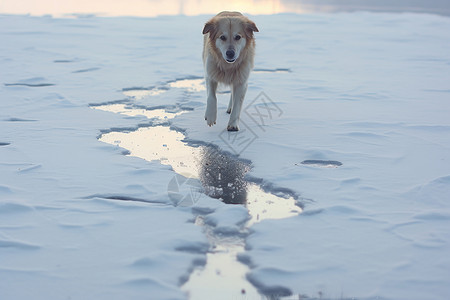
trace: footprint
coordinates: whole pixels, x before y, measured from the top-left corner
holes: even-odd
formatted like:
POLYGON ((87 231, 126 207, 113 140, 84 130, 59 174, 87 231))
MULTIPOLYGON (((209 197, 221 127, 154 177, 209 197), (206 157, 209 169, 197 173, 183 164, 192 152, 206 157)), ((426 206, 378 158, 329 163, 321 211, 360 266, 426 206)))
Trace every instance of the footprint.
POLYGON ((3 120, 9 122, 34 122, 38 120, 29 119, 25 119, 13 117, 12 117, 8 119, 3 120))
POLYGON ((286 68, 267 69, 262 68, 257 68, 252 71, 255 73, 291 73, 292 71, 290 69, 286 68))
POLYGON ((57 63, 71 63, 76 61, 74 60, 55 60, 52 62, 57 63))
POLYGON ((95 67, 91 68, 89 68, 77 70, 72 72, 73 73, 84 73, 98 70, 101 68, 95 67))
POLYGON ((41 77, 34 77, 32 78, 24 79, 14 83, 5 83, 4 85, 8 87, 9 86, 17 86, 36 87, 43 87, 54 86, 55 84, 45 82, 46 80, 45 78, 41 77))
POLYGON ((20 241, 8 240, 0 240, 0 248, 12 248, 24 250, 36 250, 41 248, 40 246, 25 242, 20 241))
POLYGON ((5 83, 4 85, 8 87, 11 86, 18 86, 35 87, 42 87, 53 86, 56 84, 46 83, 35 84, 21 83, 5 83))
POLYGON ((332 168, 336 168, 343 165, 342 163, 338 161, 326 160, 305 160, 301 162, 301 164, 315 167, 332 168))

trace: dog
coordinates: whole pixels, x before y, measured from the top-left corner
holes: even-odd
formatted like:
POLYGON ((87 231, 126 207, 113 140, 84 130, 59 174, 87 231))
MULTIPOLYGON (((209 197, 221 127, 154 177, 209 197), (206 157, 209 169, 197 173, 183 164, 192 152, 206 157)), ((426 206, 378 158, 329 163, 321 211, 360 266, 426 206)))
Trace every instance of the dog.
POLYGON ((205 115, 205 119, 208 126, 216 125, 217 113, 217 102, 216 91, 219 83, 231 86, 231 95, 227 111, 230 115, 229 122, 227 128, 228 131, 238 131, 240 115, 244 99, 248 86, 247 82, 254 63, 255 47, 254 32, 259 32, 254 22, 249 19, 238 12, 231 12, 225 11, 218 14, 207 22, 204 26, 203 31, 204 37, 203 58, 203 62, 205 70, 205 78, 207 93, 207 105, 205 115))

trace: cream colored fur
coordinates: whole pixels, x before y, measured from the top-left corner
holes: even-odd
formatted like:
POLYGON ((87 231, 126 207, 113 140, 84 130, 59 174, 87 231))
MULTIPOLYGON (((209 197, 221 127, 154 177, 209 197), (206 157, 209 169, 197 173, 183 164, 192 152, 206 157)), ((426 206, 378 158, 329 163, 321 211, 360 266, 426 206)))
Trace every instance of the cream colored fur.
POLYGON ((227 112, 230 113, 230 118, 227 128, 230 132, 239 130, 239 122, 242 106, 247 88, 247 82, 253 66, 255 51, 255 44, 253 32, 258 32, 256 25, 250 20, 237 12, 221 12, 206 23, 203 30, 204 36, 203 61, 205 69, 205 78, 207 90, 207 106, 205 114, 205 119, 210 127, 216 123, 217 115, 217 100, 216 93, 218 82, 231 86, 231 96, 227 112))

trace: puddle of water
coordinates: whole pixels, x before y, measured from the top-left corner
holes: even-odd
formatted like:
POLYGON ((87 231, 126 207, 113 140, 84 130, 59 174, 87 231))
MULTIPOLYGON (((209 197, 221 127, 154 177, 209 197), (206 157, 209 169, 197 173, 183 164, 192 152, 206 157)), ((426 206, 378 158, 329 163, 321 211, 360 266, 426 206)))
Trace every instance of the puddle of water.
POLYGON ((238 300, 257 299, 261 299, 261 296, 253 285, 246 280, 246 274, 249 270, 247 266, 237 261, 237 254, 245 252, 245 240, 240 237, 229 236, 219 237, 212 232, 212 228, 205 225, 202 217, 197 217, 196 224, 203 227, 212 249, 207 255, 206 265, 203 268, 194 270, 190 276, 189 280, 183 285, 182 289, 188 293, 190 299, 213 299, 222 300, 234 299, 238 300))
POLYGON ((166 82, 162 87, 146 88, 128 88, 123 90, 122 93, 128 97, 133 98, 137 100, 140 100, 146 97, 156 96, 165 93, 170 88, 181 88, 187 91, 192 92, 201 92, 206 90, 203 78, 199 79, 199 78, 193 79, 181 79, 173 81, 166 82))
POLYGON ((180 88, 184 88, 189 91, 192 92, 199 92, 207 90, 204 84, 204 79, 181 79, 183 80, 178 80, 171 82, 168 83, 169 87, 180 88))
MULTIPOLYGON (((171 166, 175 172, 191 180, 199 182, 204 194, 231 204, 241 204, 246 206, 250 215, 250 220, 241 228, 245 232, 252 225, 265 219, 280 219, 297 215, 302 212, 293 197, 280 197, 265 191, 258 184, 246 181, 246 175, 250 170, 250 164, 226 153, 216 147, 203 145, 193 146, 184 141, 186 135, 161 125, 157 125, 128 132, 111 132, 103 135, 98 139, 103 142, 119 146, 128 150, 130 155, 142 158, 149 161, 158 161, 163 164, 171 166)), ((207 263, 203 268, 194 270, 182 289, 188 293, 192 299, 211 299, 211 294, 216 299, 261 299, 261 296, 253 285, 246 280, 246 275, 249 271, 249 267, 237 261, 237 255, 245 251, 245 239, 241 236, 222 236, 213 233, 213 228, 204 224, 200 215, 195 222, 202 227, 210 242, 212 251, 207 254, 207 263)), ((171 113, 164 110, 153 110, 137 109, 121 104, 100 105, 93 108, 131 116, 142 115, 152 118, 167 119, 173 118, 183 112, 171 113)), ((179 83, 179 87, 190 88, 192 81, 179 83)))
POLYGON ((129 116, 144 116, 150 119, 154 119, 155 118, 163 120, 171 119, 181 114, 185 113, 185 111, 176 112, 169 112, 164 109, 143 109, 131 108, 125 104, 107 104, 109 105, 90 106, 94 109, 96 109, 110 112, 117 113, 129 116))
POLYGON ((167 91, 164 89, 159 89, 155 88, 153 89, 133 89, 125 90, 124 89, 123 94, 129 97, 135 98, 136 100, 140 100, 146 97, 150 96, 154 96, 159 95, 167 91))
POLYGON ((242 204, 246 206, 251 217, 248 226, 266 219, 281 219, 299 214, 301 210, 292 196, 286 199, 264 191, 259 185, 247 182, 244 175, 251 169, 248 164, 226 154, 213 147, 204 146, 194 147, 183 141, 186 136, 165 126, 158 125, 150 127, 140 128, 131 132, 111 132, 103 135, 98 139, 103 142, 115 145, 128 150, 130 155, 150 161, 158 161, 162 164, 170 165, 176 173, 191 179, 198 179, 202 184, 205 193, 211 197, 221 199, 228 204, 242 204))
POLYGON ((150 161, 160 161, 161 164, 170 165, 176 173, 189 178, 195 178, 193 174, 196 174, 197 166, 196 159, 200 154, 200 149, 186 146, 186 143, 182 142, 185 137, 184 135, 173 130, 166 126, 153 126, 155 127, 140 128, 132 132, 112 132, 101 136, 99 140, 103 142, 119 146, 125 149, 129 150, 131 156, 135 156, 150 161))
POLYGON ((247 226, 250 226, 260 221, 267 219, 281 219, 286 218, 300 214, 302 210, 298 205, 297 207, 295 200, 291 197, 287 199, 280 199, 280 197, 274 195, 263 191, 260 186, 253 184, 247 187, 247 196, 248 194, 246 205, 252 218, 248 221, 247 226))

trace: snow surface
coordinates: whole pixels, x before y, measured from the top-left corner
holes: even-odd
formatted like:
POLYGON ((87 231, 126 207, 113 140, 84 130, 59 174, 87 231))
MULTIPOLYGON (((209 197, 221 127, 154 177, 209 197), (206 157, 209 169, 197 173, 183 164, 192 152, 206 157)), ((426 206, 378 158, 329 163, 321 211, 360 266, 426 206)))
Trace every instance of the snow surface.
POLYGON ((253 225, 239 260, 251 266, 247 279, 263 292, 286 293, 324 299, 448 299, 450 295, 450 47, 450 19, 432 15, 357 13, 306 15, 287 14, 251 17, 258 24, 256 70, 251 76, 242 120, 251 143, 239 146, 226 134, 228 94, 219 95, 218 125, 210 128, 204 123, 205 91, 175 84, 183 79, 199 79, 203 74, 201 59, 201 28, 209 16, 141 18, 61 18, 0 15, 0 299, 184 299, 188 297, 181 287, 195 267, 204 265, 210 242, 193 220, 200 209, 210 226, 240 226, 246 211, 211 199, 193 207, 173 207, 168 194, 168 184, 175 176, 170 166, 129 156, 124 149, 97 141, 102 132, 131 131, 153 124, 146 117, 104 112, 89 107, 126 100, 145 107, 188 110, 168 122, 191 140, 211 143, 252 162, 251 176, 263 179, 262 185, 274 191, 287 189, 299 195, 305 211, 294 218, 265 220, 253 225), (307 159, 342 162, 335 169, 301 163, 307 159), (129 96, 132 90, 149 91, 138 97, 129 96))

